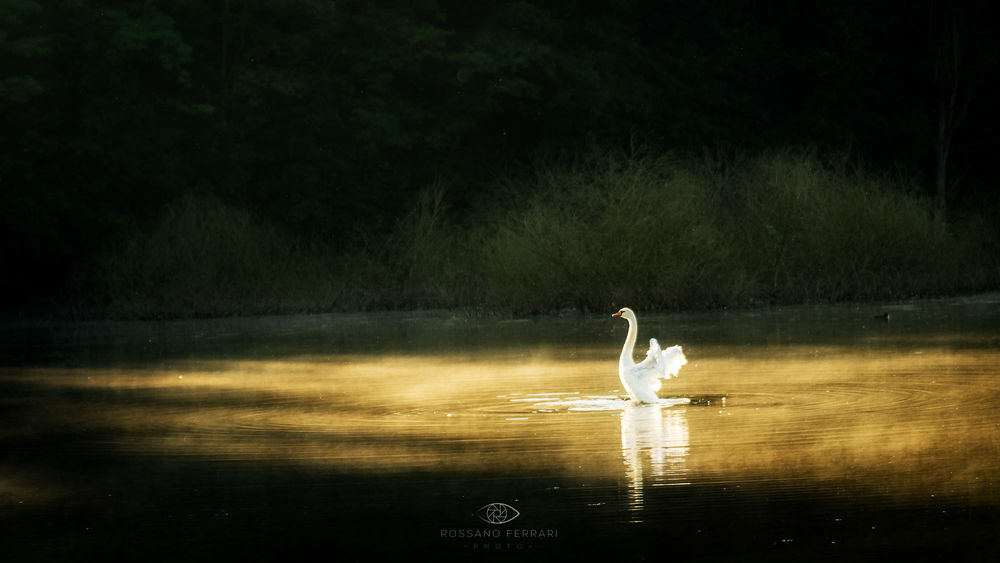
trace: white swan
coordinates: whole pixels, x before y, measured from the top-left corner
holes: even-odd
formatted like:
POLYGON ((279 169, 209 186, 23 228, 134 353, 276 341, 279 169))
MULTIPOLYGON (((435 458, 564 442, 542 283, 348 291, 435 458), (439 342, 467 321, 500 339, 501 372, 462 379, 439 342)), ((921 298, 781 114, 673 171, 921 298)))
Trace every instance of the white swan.
POLYGON ((626 306, 611 316, 625 318, 629 324, 629 330, 621 353, 619 365, 619 378, 632 400, 643 403, 655 403, 658 399, 657 391, 661 386, 660 378, 668 379, 676 376, 680 369, 687 361, 680 346, 673 346, 663 351, 655 338, 650 338, 650 347, 645 359, 637 365, 633 359, 633 351, 637 335, 637 320, 634 312, 626 306))

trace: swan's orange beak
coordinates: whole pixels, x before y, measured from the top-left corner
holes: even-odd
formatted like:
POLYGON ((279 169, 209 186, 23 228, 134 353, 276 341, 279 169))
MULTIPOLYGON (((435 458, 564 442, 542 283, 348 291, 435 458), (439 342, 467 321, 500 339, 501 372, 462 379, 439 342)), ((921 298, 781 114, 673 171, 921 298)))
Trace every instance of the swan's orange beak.
POLYGON ((613 317, 621 317, 621 312, 619 311, 612 314, 613 317))

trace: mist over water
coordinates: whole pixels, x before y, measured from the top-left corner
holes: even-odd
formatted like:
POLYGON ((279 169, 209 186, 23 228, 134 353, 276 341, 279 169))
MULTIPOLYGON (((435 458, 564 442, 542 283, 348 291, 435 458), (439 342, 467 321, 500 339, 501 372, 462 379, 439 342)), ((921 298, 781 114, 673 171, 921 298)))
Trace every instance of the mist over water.
POLYGON ((617 358, 627 327, 604 315, 480 321, 443 313, 311 316, 224 320, 7 326, 2 329, 0 457, 1 553, 16 557, 139 556, 146 558, 262 558, 320 552, 397 555, 419 551, 465 557, 489 550, 538 559, 579 552, 709 554, 732 559, 836 557, 880 552, 985 556, 999 552, 995 532, 1000 522, 1000 296, 880 305, 849 305, 667 315, 639 314, 639 338, 683 345, 690 363, 661 389, 659 405, 632 405, 617 378, 617 358), (511 508, 502 524, 485 521, 477 513, 496 502, 511 508))

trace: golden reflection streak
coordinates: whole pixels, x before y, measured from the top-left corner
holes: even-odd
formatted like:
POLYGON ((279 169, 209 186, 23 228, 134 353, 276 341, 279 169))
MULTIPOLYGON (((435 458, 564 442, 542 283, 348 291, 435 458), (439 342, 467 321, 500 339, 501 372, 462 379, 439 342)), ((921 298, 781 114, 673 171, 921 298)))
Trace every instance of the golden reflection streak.
POLYGON ((636 523, 642 522, 642 511, 645 505, 644 490, 647 485, 676 485, 691 484, 686 481, 687 471, 685 459, 689 452, 689 434, 684 407, 672 408, 659 405, 628 405, 621 412, 621 438, 628 499, 628 507, 632 515, 631 522, 636 523))

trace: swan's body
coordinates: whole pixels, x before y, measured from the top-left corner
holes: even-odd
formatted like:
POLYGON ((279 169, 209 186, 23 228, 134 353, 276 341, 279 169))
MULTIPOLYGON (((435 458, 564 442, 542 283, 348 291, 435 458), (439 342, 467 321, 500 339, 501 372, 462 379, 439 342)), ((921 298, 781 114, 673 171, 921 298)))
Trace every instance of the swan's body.
POLYGON ((635 313, 630 308, 623 308, 612 315, 626 319, 630 327, 621 353, 619 365, 619 378, 632 400, 643 403, 655 403, 658 399, 657 391, 661 386, 661 379, 668 379, 676 376, 680 369, 687 361, 680 346, 673 346, 664 350, 660 346, 655 338, 650 338, 650 347, 645 359, 637 365, 633 359, 633 351, 637 336, 637 322, 635 313))

